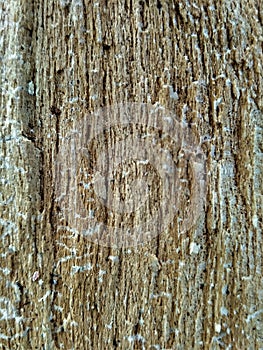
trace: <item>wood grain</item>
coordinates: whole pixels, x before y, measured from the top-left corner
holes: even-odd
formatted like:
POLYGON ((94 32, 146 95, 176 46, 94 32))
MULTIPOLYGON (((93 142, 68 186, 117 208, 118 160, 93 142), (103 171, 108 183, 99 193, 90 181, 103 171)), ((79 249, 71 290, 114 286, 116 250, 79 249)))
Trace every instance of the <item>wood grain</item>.
POLYGON ((0 5, 1 113, 1 174, 0 329, 0 349, 250 349, 263 349, 262 224, 262 4, 258 0, 238 1, 149 1, 28 0, 1 1, 0 5), (74 233, 71 227, 59 228, 61 215, 55 200, 54 186, 56 157, 61 148, 62 140, 78 121, 102 107, 124 102, 158 104, 174 112, 179 120, 188 123, 196 135, 201 135, 202 148, 206 158, 208 180, 206 212, 187 233, 178 235, 175 227, 140 246, 122 249, 106 248, 88 241, 84 236, 74 233))

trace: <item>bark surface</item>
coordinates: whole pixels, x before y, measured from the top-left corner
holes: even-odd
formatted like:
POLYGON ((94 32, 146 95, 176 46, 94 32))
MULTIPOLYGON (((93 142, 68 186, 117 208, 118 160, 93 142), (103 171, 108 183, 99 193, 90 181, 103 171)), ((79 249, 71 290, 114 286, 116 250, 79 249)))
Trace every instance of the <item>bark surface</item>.
POLYGON ((237 349, 263 349, 262 226, 262 15, 262 3, 258 0, 214 1, 124 1, 0 0, 1 119, 0 152, 1 161, 0 226, 0 349, 237 349), (176 225, 140 246, 121 249, 94 244, 67 224, 56 203, 56 194, 54 189, 56 156, 60 152, 63 139, 84 117, 102 107, 124 102, 157 104, 174 112, 179 120, 190 124, 195 135, 201 135, 202 149, 206 156, 207 180, 206 211, 188 231, 178 236, 176 225))

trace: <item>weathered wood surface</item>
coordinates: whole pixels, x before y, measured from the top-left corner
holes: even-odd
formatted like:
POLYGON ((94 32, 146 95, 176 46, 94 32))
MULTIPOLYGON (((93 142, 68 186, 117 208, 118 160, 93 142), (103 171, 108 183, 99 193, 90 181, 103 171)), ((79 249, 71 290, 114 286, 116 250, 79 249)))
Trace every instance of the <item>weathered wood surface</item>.
POLYGON ((262 6, 260 1, 161 1, 104 1, 0 0, 1 118, 1 176, 0 327, 0 349, 263 349, 262 226, 262 6), (204 142, 202 146, 207 158, 208 185, 206 213, 191 229, 179 236, 173 226, 168 234, 159 236, 141 246, 122 249, 106 248, 88 241, 85 237, 59 228, 59 213, 56 205, 54 189, 55 163, 63 138, 76 121, 103 106, 127 101, 158 104, 173 111, 179 119, 189 122, 204 142))

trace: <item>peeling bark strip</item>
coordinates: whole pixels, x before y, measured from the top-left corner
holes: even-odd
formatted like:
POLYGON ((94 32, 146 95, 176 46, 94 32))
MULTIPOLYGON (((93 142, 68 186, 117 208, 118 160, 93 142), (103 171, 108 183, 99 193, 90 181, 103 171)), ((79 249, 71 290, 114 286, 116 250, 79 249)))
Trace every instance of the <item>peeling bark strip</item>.
MULTIPOLYGON (((1 71, 0 196, 0 349, 250 349, 263 349, 262 219, 262 6, 260 1, 179 1, 72 1, 60 0, 27 1, 0 1, 0 49, 1 71), (172 111, 180 123, 190 125, 192 135, 198 136, 206 161, 207 180, 206 211, 186 232, 178 234, 177 226, 171 223, 164 235, 157 235, 140 246, 123 248, 105 247, 90 241, 65 219, 63 209, 56 199, 56 165, 66 136, 88 116, 103 107, 114 106, 121 103, 149 104, 172 111)), ((114 134, 108 133, 109 142, 121 139, 124 130, 116 128, 114 134)), ((96 141, 91 158, 105 146, 102 138, 96 141)), ((193 177, 189 170, 186 179, 191 187, 193 177)), ((104 212, 100 207, 97 215, 103 219, 104 212)), ((90 119, 91 125, 96 133, 95 123, 90 119)), ((85 197, 88 192, 78 189, 85 197)))

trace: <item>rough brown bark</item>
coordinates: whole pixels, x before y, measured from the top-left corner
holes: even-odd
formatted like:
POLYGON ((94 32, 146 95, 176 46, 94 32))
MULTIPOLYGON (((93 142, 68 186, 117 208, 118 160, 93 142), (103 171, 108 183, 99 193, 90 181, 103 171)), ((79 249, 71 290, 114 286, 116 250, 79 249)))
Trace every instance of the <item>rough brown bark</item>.
POLYGON ((262 6, 260 1, 171 1, 41 1, 0 1, 1 55, 1 172, 0 333, 0 349, 263 349, 262 224, 262 6), (78 120, 101 107, 127 101, 158 104, 173 111, 178 118, 191 124, 195 134, 202 135, 202 146, 207 158, 208 186, 206 212, 191 229, 179 236, 173 226, 168 234, 155 237, 141 246, 122 249, 106 248, 90 242, 81 235, 74 235, 68 227, 61 229, 54 191, 55 161, 63 138, 78 120), (200 248, 196 250, 189 249, 193 243, 200 248))

